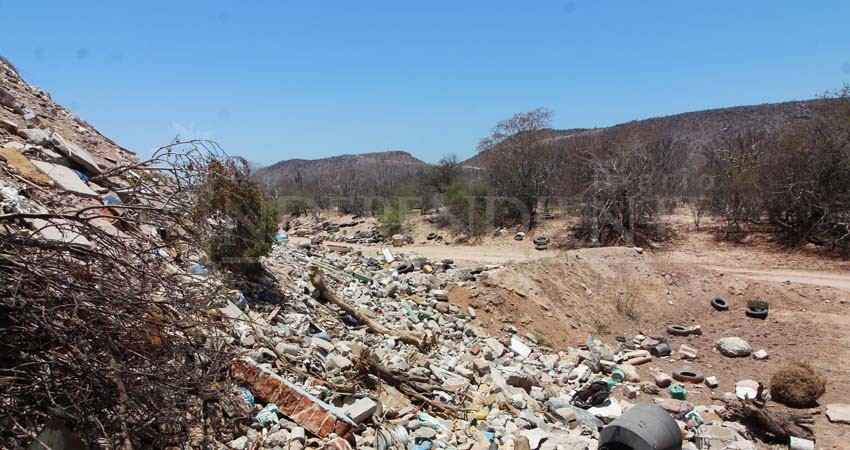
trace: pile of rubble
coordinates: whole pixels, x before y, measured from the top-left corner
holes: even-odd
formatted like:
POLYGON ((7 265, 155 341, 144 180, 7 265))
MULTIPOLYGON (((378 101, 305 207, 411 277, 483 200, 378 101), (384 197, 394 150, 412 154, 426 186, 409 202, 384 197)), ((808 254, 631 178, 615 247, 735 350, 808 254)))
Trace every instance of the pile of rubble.
MULTIPOLYGON (((666 411, 676 422, 677 440, 687 448, 716 449, 756 449, 751 432, 734 418, 735 405, 758 397, 759 383, 740 383, 735 393, 726 393, 720 405, 694 405, 685 400, 687 390, 718 387, 716 378, 681 370, 671 375, 653 369, 651 380, 642 380, 635 366, 672 354, 664 337, 637 336, 608 344, 588 336, 580 345, 560 351, 538 344, 535 335, 493 337, 474 324, 475 312, 452 303, 445 288, 449 283, 465 283, 474 290, 474 282, 463 281, 468 273, 442 262, 433 263, 411 255, 400 259, 387 248, 384 260, 377 263, 356 253, 339 254, 314 245, 308 250, 293 244, 280 244, 263 263, 286 291, 284 304, 248 304, 244 311, 232 304, 221 311, 234 320, 233 339, 244 346, 244 356, 232 368, 237 386, 233 401, 250 431, 226 444, 231 448, 349 448, 442 448, 595 449, 599 445, 600 431, 638 404, 649 401, 666 411), (376 324, 369 325, 346 311, 356 311, 376 324)), ((732 338, 717 343, 721 351, 739 352, 741 343, 732 338)), ((683 360, 695 357, 695 350, 683 344, 677 355, 683 360)), ((673 333, 701 333, 699 327, 673 327, 673 333)))

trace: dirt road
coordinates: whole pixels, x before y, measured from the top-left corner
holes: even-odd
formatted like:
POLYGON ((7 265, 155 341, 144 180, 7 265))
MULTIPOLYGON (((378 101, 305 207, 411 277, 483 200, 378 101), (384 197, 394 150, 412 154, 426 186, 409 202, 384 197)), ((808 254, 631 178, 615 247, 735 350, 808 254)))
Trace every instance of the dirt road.
POLYGON ((815 271, 766 270, 757 270, 742 268, 738 268, 719 266, 702 266, 705 268, 726 273, 730 273, 754 280, 782 283, 794 283, 836 288, 845 291, 850 292, 850 274, 846 273, 835 273, 815 271))

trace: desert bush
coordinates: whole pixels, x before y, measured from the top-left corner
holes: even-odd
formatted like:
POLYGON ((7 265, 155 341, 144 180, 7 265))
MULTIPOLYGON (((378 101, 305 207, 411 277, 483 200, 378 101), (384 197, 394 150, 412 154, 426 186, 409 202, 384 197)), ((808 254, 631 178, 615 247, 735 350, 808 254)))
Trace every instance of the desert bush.
POLYGON ((250 175, 250 171, 244 159, 238 157, 211 161, 207 168, 204 178, 196 187, 197 202, 194 215, 198 228, 209 223, 212 227, 205 240, 205 247, 211 260, 230 270, 246 274, 255 274, 262 271, 258 258, 266 254, 271 247, 278 223, 278 216, 273 204, 266 193, 250 175))
POLYGON ((445 202, 451 225, 457 231, 472 236, 479 236, 485 233, 491 224, 488 216, 489 188, 483 181, 456 181, 446 188, 445 202))
POLYGON ((407 215, 408 209, 405 202, 398 199, 384 200, 374 203, 373 214, 377 217, 379 225, 378 227, 381 234, 386 237, 390 237, 396 234, 401 234, 404 229, 404 223, 407 215))
POLYGON ((823 394, 826 388, 824 379, 817 375, 812 367, 802 362, 792 362, 784 366, 773 375, 770 382, 771 397, 778 402, 795 407, 805 407, 815 405, 817 401, 823 394))

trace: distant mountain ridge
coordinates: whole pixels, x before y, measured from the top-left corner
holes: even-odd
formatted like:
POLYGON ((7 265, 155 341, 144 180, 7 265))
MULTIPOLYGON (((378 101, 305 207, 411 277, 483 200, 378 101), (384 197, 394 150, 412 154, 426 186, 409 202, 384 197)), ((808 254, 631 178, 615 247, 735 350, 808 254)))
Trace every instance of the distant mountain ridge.
MULTIPOLYGON (((311 160, 299 159, 285 160, 257 170, 256 174, 267 187, 281 193, 305 192, 322 195, 365 195, 377 193, 385 193, 384 189, 393 188, 426 170, 430 165, 404 151, 386 151, 361 154, 351 154, 311 160)), ((684 142, 693 154, 723 135, 750 129, 765 132, 773 131, 799 120, 805 120, 812 115, 812 108, 817 100, 805 100, 780 103, 732 107, 684 113, 633 121, 608 127, 584 129, 552 130, 552 142, 564 141, 573 137, 599 133, 618 133, 641 129, 649 125, 684 142)), ((483 168, 482 154, 476 154, 460 164, 469 169, 483 168)))
POLYGON ((429 165, 404 151, 387 151, 361 154, 350 154, 312 160, 300 159, 285 160, 255 171, 257 177, 269 188, 283 193, 306 192, 325 195, 365 195, 391 186, 398 180, 415 176, 427 169, 429 165))
MULTIPOLYGON (((806 100, 769 104, 740 106, 683 113, 633 121, 608 127, 586 129, 552 130, 555 136, 549 140, 554 142, 567 140, 574 137, 598 133, 617 133, 652 126, 662 133, 671 135, 687 145, 691 152, 698 151, 722 135, 748 130, 770 132, 798 120, 807 120, 811 115, 813 106, 818 100, 806 100)), ((477 154, 461 163, 468 167, 482 167, 482 154, 477 154)))

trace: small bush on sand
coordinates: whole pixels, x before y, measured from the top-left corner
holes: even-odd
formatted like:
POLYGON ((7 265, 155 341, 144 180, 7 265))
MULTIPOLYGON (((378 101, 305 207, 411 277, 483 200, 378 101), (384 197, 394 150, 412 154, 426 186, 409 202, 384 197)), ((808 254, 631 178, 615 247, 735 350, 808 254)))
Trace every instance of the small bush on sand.
POLYGON ((825 380, 817 375, 812 367, 805 363, 799 362, 792 362, 784 366, 775 373, 771 379, 770 385, 771 389, 771 397, 778 402, 794 407, 806 407, 816 404, 817 399, 825 392, 825 380))

